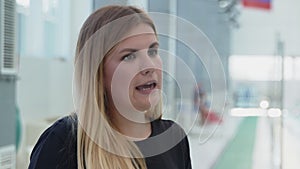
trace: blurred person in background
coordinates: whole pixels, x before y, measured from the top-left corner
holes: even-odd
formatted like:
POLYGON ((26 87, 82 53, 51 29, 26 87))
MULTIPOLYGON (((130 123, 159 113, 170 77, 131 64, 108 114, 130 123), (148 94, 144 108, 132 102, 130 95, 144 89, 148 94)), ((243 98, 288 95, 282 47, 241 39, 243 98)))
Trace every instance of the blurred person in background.
POLYGON ((207 99, 207 95, 201 83, 197 83, 197 84, 194 89, 194 107, 199 114, 199 124, 201 125, 213 123, 218 123, 222 122, 222 120, 217 114, 217 113, 211 110, 210 111, 210 106, 208 101, 207 99))

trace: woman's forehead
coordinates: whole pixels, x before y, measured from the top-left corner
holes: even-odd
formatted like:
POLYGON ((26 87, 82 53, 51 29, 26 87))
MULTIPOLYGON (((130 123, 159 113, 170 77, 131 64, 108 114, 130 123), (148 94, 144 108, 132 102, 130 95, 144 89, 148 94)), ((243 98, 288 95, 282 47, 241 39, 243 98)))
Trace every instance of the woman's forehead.
POLYGON ((151 34, 147 33, 149 34, 142 34, 133 36, 126 39, 120 42, 116 47, 116 52, 121 52, 124 48, 128 48, 140 50, 149 48, 153 43, 158 43, 155 34, 151 34))
POLYGON ((147 48, 153 43, 155 42, 159 43, 157 41, 157 37, 153 29, 149 25, 143 24, 144 25, 139 25, 139 26, 132 29, 129 34, 122 39, 116 46, 116 50, 114 51, 118 52, 124 48, 142 49, 147 48))

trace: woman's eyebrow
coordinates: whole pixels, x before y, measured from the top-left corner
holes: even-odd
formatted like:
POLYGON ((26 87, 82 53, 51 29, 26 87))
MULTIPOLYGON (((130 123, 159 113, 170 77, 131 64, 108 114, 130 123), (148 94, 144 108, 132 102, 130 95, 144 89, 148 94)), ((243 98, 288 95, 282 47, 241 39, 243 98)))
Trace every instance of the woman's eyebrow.
MULTIPOLYGON (((128 52, 133 53, 139 51, 138 49, 130 48, 126 48, 122 49, 119 53, 128 52)), ((155 42, 153 43, 149 46, 149 48, 153 48, 160 45, 159 44, 158 42, 155 42)))
POLYGON ((137 49, 129 48, 124 48, 126 49, 122 49, 119 53, 128 52, 133 53, 139 51, 137 49))
POLYGON ((150 48, 158 47, 159 45, 159 43, 157 42, 152 43, 149 47, 150 48))

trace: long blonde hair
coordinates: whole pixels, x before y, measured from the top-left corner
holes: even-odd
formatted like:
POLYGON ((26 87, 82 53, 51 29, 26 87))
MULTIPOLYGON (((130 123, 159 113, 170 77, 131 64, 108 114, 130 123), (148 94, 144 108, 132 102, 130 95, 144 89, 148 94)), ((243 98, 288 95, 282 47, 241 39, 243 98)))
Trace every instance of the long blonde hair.
MULTIPOLYGON (((141 23, 149 24, 156 34, 155 26, 152 21, 145 12, 137 8, 130 6, 108 6, 99 9, 90 15, 82 26, 79 36, 77 44, 74 68, 73 94, 76 111, 78 118, 77 143, 77 151, 78 167, 81 169, 129 169, 136 168, 145 169, 147 168, 141 152, 134 142, 128 140, 119 133, 114 125, 111 121, 107 112, 107 100, 104 87, 103 76, 104 61, 109 55, 116 45, 126 34, 129 30, 141 23)), ((161 117, 161 107, 162 103, 160 102, 151 113, 151 118, 156 119, 161 117)))

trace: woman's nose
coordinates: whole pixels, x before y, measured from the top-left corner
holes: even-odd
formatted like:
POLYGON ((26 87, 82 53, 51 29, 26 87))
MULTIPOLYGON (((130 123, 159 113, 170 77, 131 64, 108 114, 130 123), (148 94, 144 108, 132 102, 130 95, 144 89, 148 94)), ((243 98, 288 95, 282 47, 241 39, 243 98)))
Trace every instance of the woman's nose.
POLYGON ((147 68, 141 71, 142 76, 143 75, 153 74, 151 73, 153 73, 155 69, 153 68, 147 68))
POLYGON ((156 65, 154 62, 154 60, 149 56, 148 55, 146 51, 144 52, 143 52, 140 62, 140 67, 142 76, 143 75, 152 74, 155 70, 157 66, 156 65))

